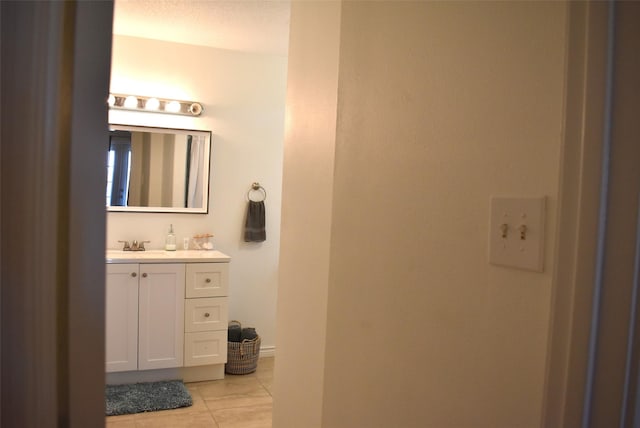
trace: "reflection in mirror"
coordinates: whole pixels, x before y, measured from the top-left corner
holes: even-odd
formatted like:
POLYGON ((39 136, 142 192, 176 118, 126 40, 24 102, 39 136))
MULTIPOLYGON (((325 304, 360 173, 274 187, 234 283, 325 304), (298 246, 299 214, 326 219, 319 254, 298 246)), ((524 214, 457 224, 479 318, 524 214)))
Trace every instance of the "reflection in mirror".
POLYGON ((201 131, 140 127, 136 126, 111 125, 108 152, 106 202, 109 211, 166 212, 207 213, 208 209, 209 160, 211 145, 211 132, 201 131))

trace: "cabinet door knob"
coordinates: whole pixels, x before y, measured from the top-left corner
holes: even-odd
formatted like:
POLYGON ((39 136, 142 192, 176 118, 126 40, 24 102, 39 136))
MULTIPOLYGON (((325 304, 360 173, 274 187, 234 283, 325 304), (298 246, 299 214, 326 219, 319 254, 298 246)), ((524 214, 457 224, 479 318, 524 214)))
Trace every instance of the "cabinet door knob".
POLYGON ((143 273, 142 276, 142 277, 146 278, 148 276, 147 273, 143 273))
POLYGON ((210 315, 211 314, 207 312, 204 314, 205 318, 208 318, 210 315))
POLYGON ((210 278, 206 278, 205 281, 207 283, 211 283, 211 279, 210 278))
POLYGON ((137 277, 137 273, 136 272, 132 272, 131 275, 131 277, 137 277))

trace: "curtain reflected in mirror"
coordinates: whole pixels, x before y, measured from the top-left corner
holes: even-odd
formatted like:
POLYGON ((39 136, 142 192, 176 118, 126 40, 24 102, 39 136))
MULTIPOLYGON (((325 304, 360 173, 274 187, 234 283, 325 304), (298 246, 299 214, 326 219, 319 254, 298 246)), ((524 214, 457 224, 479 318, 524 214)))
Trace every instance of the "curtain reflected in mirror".
POLYGON ((131 152, 131 147, 130 132, 124 131, 112 131, 110 135, 108 159, 106 206, 126 206, 129 179, 131 152))
POLYGON ((208 200, 210 137, 209 132, 113 126, 110 132, 107 173, 106 203, 110 211, 183 212, 207 212, 208 200))

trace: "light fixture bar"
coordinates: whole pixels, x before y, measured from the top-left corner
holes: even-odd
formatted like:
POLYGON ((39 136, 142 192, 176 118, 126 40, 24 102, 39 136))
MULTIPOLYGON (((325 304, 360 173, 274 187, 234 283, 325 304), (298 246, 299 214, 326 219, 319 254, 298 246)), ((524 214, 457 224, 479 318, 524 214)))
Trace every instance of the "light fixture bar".
POLYGON ((108 104, 110 108, 137 111, 176 114, 194 116, 199 116, 204 109, 200 103, 192 101, 184 101, 134 95, 114 94, 110 94, 108 98, 108 104))

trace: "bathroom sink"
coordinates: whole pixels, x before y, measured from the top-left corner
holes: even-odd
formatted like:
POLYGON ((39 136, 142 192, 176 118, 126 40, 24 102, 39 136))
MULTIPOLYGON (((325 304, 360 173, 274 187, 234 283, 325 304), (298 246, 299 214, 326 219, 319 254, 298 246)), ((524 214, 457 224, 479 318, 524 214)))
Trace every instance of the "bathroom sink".
POLYGON ((159 258, 163 258, 168 256, 168 252, 161 250, 132 251, 114 250, 107 250, 106 255, 106 259, 140 259, 159 258))
POLYGON ((199 262, 228 262, 230 257, 218 251, 188 250, 167 251, 163 250, 129 251, 117 250, 106 250, 106 263, 136 263, 140 262, 149 263, 168 263, 193 262, 197 260, 199 262))

